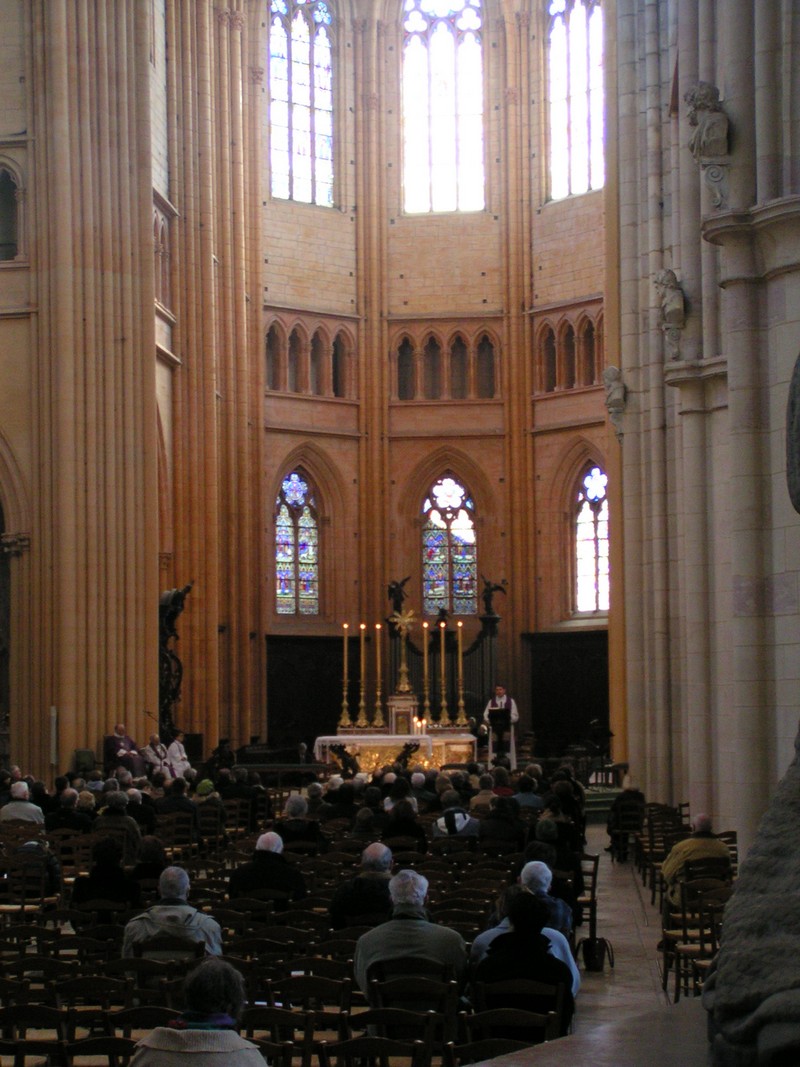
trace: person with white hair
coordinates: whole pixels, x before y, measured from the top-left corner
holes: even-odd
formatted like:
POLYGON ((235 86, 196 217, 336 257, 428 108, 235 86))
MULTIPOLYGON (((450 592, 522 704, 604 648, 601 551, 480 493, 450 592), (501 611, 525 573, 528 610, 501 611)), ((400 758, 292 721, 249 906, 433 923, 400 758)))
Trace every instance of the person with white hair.
POLYGON ((189 942, 204 941, 206 956, 222 956, 222 938, 220 926, 211 916, 199 911, 187 903, 190 886, 189 876, 183 868, 173 866, 165 869, 159 879, 159 901, 147 910, 129 920, 125 927, 123 941, 122 956, 128 958, 134 956, 134 945, 165 934, 177 936, 189 942))
POLYGON ((389 881, 389 892, 393 907, 392 919, 363 934, 357 941, 354 957, 354 970, 357 985, 365 994, 368 990, 369 972, 373 965, 382 961, 406 958, 423 959, 449 966, 455 979, 460 983, 466 972, 467 952, 464 940, 456 930, 429 922, 424 906, 429 885, 424 876, 411 869, 403 869, 389 881))
POLYGON ((303 842, 308 852, 321 852, 327 850, 328 842, 317 819, 308 819, 308 801, 301 793, 291 793, 285 802, 283 816, 275 822, 274 827, 283 840, 284 844, 303 842))
POLYGON ((13 782, 10 788, 10 800, 0 810, 0 821, 22 821, 40 825, 44 825, 44 814, 41 808, 30 801, 29 785, 23 780, 13 782))
POLYGON ((307 894, 306 883, 300 870, 288 862, 283 854, 284 843, 280 835, 272 830, 263 834, 258 838, 251 860, 241 865, 231 873, 229 881, 229 897, 233 899, 247 896, 260 890, 274 890, 294 900, 302 900, 307 894))
POLYGON ((549 891, 552 883, 553 875, 551 870, 543 861, 530 861, 524 865, 519 877, 519 883, 529 892, 541 900, 546 905, 548 920, 546 926, 562 933, 565 937, 569 937, 572 927, 572 911, 566 902, 550 895, 549 891))
POLYGON ((332 929, 342 929, 349 925, 377 925, 391 917, 392 904, 389 892, 389 885, 393 860, 391 849, 379 842, 373 842, 364 849, 361 856, 361 869, 359 874, 338 886, 329 905, 332 929))

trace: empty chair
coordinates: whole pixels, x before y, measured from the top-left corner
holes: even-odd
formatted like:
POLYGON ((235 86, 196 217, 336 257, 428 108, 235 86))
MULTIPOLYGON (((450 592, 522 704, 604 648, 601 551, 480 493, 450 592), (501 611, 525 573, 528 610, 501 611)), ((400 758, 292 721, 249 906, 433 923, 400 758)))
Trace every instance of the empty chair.
POLYGON ((320 1067, 361 1067, 364 1062, 374 1063, 383 1067, 410 1067, 428 1067, 430 1061, 426 1059, 425 1045, 422 1041, 402 1042, 386 1038, 369 1036, 329 1043, 323 1043, 319 1050, 320 1067))

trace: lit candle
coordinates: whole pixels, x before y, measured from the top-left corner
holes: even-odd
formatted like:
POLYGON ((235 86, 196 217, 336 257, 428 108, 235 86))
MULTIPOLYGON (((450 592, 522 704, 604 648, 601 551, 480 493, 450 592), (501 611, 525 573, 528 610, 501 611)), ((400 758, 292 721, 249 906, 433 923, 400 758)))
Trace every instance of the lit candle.
POLYGON ((348 636, 349 624, 345 622, 343 626, 343 677, 344 685, 347 686, 348 670, 348 636))
POLYGON ((425 620, 422 625, 423 627, 423 696, 427 701, 429 686, 429 679, 428 675, 429 669, 429 663, 428 658, 429 654, 428 643, 428 637, 429 623, 425 620))
POLYGON ((460 692, 463 687, 463 622, 459 621, 457 624, 457 634, 458 642, 457 646, 458 652, 458 687, 460 692))
POLYGON ((376 638, 376 689, 378 693, 380 693, 381 685, 381 649, 380 645, 381 629, 381 624, 375 624, 376 638))
POLYGON ((360 627, 360 672, 362 687, 365 680, 365 668, 366 664, 365 653, 365 646, 366 624, 361 622, 360 627))
POLYGON ((440 725, 446 725, 447 719, 446 671, 446 635, 445 631, 446 623, 442 620, 439 624, 440 628, 440 677, 441 699, 441 710, 440 725))

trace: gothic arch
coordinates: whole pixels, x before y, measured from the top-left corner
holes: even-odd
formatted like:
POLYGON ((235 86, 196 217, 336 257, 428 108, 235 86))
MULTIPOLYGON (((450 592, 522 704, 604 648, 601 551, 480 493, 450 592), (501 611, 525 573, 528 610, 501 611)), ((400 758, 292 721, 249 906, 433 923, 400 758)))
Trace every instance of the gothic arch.
POLYGON ((480 528, 487 514, 495 514, 497 506, 496 496, 482 469, 465 453, 448 446, 442 446, 427 456, 411 471, 400 489, 401 509, 401 521, 410 528, 416 528, 419 523, 420 509, 424 494, 436 479, 447 472, 451 472, 468 487, 476 503, 476 525, 480 528))
POLYGON ((12 449, 2 431, 0 431, 0 496, 5 522, 5 533, 31 533, 31 514, 29 498, 24 478, 17 463, 12 449))
POLYGON ((582 436, 578 436, 566 445, 559 458, 553 467, 553 474, 549 488, 549 504, 561 514, 567 513, 571 507, 573 494, 578 478, 585 467, 591 464, 599 466, 607 472, 607 459, 600 452, 594 443, 582 436))
POLYGON ((305 443, 292 450, 279 464, 273 477, 268 500, 271 514, 272 505, 279 491, 283 479, 289 471, 299 468, 305 469, 314 481, 320 492, 321 499, 317 508, 322 521, 329 522, 333 514, 341 513, 345 499, 343 478, 338 470, 330 461, 323 451, 313 444, 305 443))

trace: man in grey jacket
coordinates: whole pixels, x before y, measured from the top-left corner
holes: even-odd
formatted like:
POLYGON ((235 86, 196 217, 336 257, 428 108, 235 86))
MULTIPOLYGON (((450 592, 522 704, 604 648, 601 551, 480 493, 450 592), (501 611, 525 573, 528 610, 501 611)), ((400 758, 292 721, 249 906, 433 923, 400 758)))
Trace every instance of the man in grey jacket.
POLYGON ((211 917, 199 911, 187 903, 190 884, 187 872, 179 867, 168 867, 162 873, 159 880, 159 902, 141 914, 129 920, 125 928, 122 953, 123 957, 133 957, 135 945, 161 935, 169 935, 183 938, 188 942, 205 942, 205 952, 209 957, 222 955, 222 941, 220 925, 211 917))
POLYGON ((368 972, 373 963, 406 957, 419 958, 450 965, 455 979, 460 983, 465 973, 467 962, 466 946, 460 934, 450 928, 429 922, 424 906, 428 888, 428 881, 414 870, 403 869, 389 881, 389 892, 393 907, 392 919, 363 934, 357 941, 354 957, 354 968, 357 985, 365 993, 368 988, 368 972))

